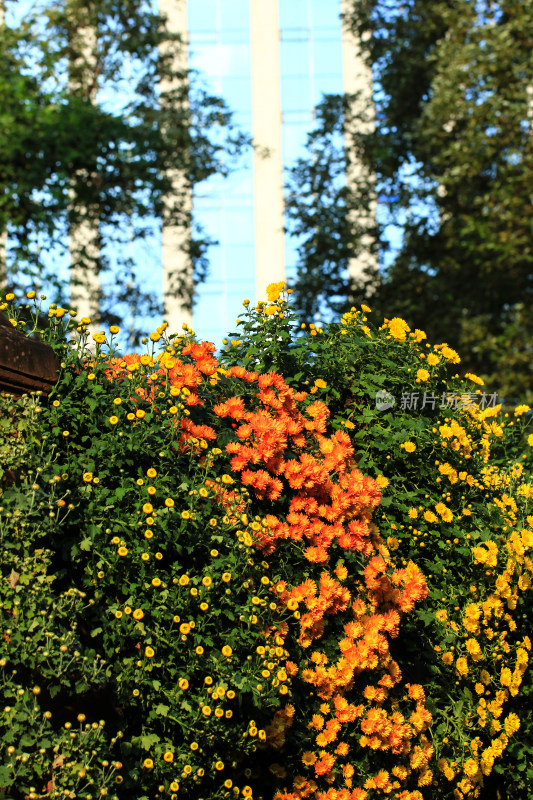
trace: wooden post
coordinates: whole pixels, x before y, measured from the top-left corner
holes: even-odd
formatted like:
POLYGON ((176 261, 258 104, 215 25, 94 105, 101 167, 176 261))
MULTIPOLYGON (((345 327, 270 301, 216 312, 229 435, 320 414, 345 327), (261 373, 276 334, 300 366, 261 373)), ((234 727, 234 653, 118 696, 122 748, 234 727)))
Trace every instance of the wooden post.
POLYGON ((27 338, 25 334, 13 327, 9 321, 4 315, 0 313, 0 391, 8 392, 18 397, 23 393, 34 392, 39 390, 48 394, 58 379, 58 365, 57 358, 50 346, 42 342, 27 338))

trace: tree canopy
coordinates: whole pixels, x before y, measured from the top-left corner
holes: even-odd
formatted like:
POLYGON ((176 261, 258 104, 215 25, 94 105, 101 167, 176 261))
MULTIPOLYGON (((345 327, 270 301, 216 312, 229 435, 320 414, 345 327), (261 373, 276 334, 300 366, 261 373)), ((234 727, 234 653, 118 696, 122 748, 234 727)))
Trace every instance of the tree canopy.
MULTIPOLYGON (((526 364, 531 358, 531 326, 527 312, 533 289, 532 209, 533 161, 533 65, 530 57, 533 40, 533 3, 513 0, 496 3, 474 0, 392 3, 385 0, 354 0, 344 22, 358 35, 374 76, 375 131, 363 131, 357 117, 343 116, 342 125, 350 127, 351 149, 364 163, 379 195, 379 224, 372 229, 380 255, 380 280, 365 294, 376 310, 389 316, 402 315, 413 325, 426 329, 433 339, 441 339, 459 347, 470 365, 504 393, 517 397, 533 391, 526 364), (399 244, 388 250, 391 225, 399 232, 399 244)), ((333 268, 323 253, 310 260, 308 252, 313 230, 304 237, 296 288, 302 296, 316 295, 316 283, 325 287, 317 298, 323 310, 329 303, 326 277, 332 272, 343 282, 345 306, 366 287, 348 280, 343 257, 335 256, 333 268), (308 272, 316 276, 306 290, 308 272)), ((327 128, 328 112, 340 99, 326 98, 310 141, 309 155, 300 161, 292 175, 316 174, 319 162, 312 145, 321 137, 330 146, 340 127, 327 128)), ((317 215, 317 224, 322 236, 342 238, 346 215, 365 207, 368 188, 344 187, 348 202, 344 218, 337 204, 323 224, 317 215)), ((301 198, 293 200, 289 191, 290 216, 298 215, 301 198)), ((327 181, 322 184, 331 202, 333 195, 327 181)), ((333 288, 335 308, 339 308, 338 287, 333 288)), ((319 199, 318 207, 325 208, 326 199, 319 199)), ((290 230, 302 236, 294 224, 290 230)), ((351 248, 349 235, 344 241, 351 248)))
MULTIPOLYGON (((87 221, 98 227, 100 243, 97 268, 103 273, 116 261, 113 277, 114 291, 107 293, 103 314, 110 310, 127 290, 131 292, 134 266, 128 263, 122 247, 126 241, 139 241, 155 231, 160 221, 191 228, 191 210, 187 197, 197 184, 217 172, 226 173, 247 140, 232 124, 230 112, 221 99, 210 95, 178 60, 183 42, 146 0, 83 0, 49 0, 15 23, 14 3, 7 3, 6 24, 0 27, 0 105, 2 112, 0 136, 0 232, 8 230, 8 280, 42 281, 56 272, 47 268, 43 254, 67 249, 67 228, 87 221), (180 174, 180 192, 176 193, 171 176, 180 174)), ((192 229, 188 250, 197 281, 205 274, 206 235, 192 229)), ((157 306, 154 287, 137 287, 139 301, 157 306)))

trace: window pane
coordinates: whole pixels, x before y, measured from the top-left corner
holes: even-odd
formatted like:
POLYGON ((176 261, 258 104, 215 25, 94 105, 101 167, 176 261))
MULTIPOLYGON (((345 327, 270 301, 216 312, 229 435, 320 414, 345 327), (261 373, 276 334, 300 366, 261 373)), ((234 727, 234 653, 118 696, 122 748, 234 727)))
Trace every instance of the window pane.
POLYGON ((315 75, 336 75, 342 87, 342 53, 341 40, 317 41, 313 42, 313 68, 315 75))
POLYGON ((279 20, 280 28, 296 28, 308 25, 308 17, 307 0, 280 0, 279 5, 279 20))
POLYGON ((312 24, 314 29, 330 27, 338 27, 339 31, 341 26, 340 19, 340 0, 310 0, 312 17, 312 24))
POLYGON ((246 208, 222 208, 222 223, 225 229, 228 246, 234 245, 253 246, 254 240, 254 215, 253 208, 250 207, 246 208))
POLYGON ((281 96, 282 108, 284 113, 289 110, 303 110, 312 106, 312 99, 310 81, 308 75, 301 75, 297 77, 282 77, 281 84, 281 96))
POLYGON ((218 4, 217 0, 190 0, 187 7, 188 25, 190 30, 212 30, 216 28, 218 24, 217 15, 217 8, 218 4))
POLYGON ((302 41, 282 41, 280 49, 281 67, 281 72, 284 77, 289 77, 299 75, 308 71, 310 64, 310 44, 307 38, 302 41))
POLYGON ((302 150, 305 145, 307 134, 310 128, 311 122, 311 113, 309 113, 306 122, 298 124, 285 124, 282 132, 283 152, 283 158, 285 163, 290 164, 302 154, 302 150))
POLYGON ((215 43, 205 42, 191 39, 190 56, 191 66, 203 72, 211 83, 211 78, 215 76, 236 76, 249 74, 249 44, 232 45, 219 42, 215 43))
POLYGON ((234 112, 241 110, 250 112, 252 100, 251 93, 251 82, 248 75, 234 77, 233 75, 230 77, 226 77, 222 80, 223 97, 230 109, 234 112))
MULTIPOLYGON (((250 23, 249 12, 249 0, 218 0, 220 9, 220 27, 223 32, 231 32, 239 30, 249 30, 250 23)), ((196 1, 192 0, 193 4, 196 1)))
POLYGON ((255 284, 255 249, 253 244, 233 244, 225 248, 226 267, 226 274, 228 281, 234 281, 233 291, 240 292, 241 281, 247 280, 255 284))

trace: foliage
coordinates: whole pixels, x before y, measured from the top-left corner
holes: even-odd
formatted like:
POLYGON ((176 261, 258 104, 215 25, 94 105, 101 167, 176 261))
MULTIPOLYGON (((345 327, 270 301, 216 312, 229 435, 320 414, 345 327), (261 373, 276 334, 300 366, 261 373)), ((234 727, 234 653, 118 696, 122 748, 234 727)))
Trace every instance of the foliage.
MULTIPOLYGON (((462 379, 458 375, 459 355, 446 344, 430 346, 420 328, 412 331, 402 319, 392 318, 378 329, 368 320, 369 307, 346 313, 340 322, 323 326, 301 324, 286 303, 272 300, 242 315, 239 333, 232 334, 222 358, 229 364, 241 363, 248 369, 280 370, 294 388, 304 388, 326 402, 334 428, 349 431, 359 468, 383 486, 383 495, 374 519, 394 561, 405 566, 411 561, 420 567, 430 589, 426 604, 418 604, 402 624, 399 647, 391 649, 405 679, 424 686, 433 721, 429 735, 435 751, 432 786, 422 789, 423 798, 453 793, 455 780, 466 797, 476 793, 467 786, 490 774, 482 796, 491 796, 489 786, 502 797, 526 797, 532 776, 528 741, 532 727, 531 678, 521 685, 529 645, 527 621, 531 613, 530 576, 533 563, 526 555, 533 518, 529 513, 532 435, 525 440, 523 431, 530 409, 524 405, 504 414, 497 396, 484 390, 482 380, 468 371, 462 379), (491 757, 505 746, 504 716, 520 712, 522 730, 492 771, 491 757), (482 655, 468 651, 478 637, 482 655), (471 774, 470 754, 481 770, 471 774), (516 685, 506 690, 509 674, 516 685)), ((362 758, 351 751, 354 762, 362 758)))
MULTIPOLYGON (((532 436, 524 432, 530 410, 523 406, 504 416, 474 376, 448 377, 460 361, 452 347, 425 343, 424 334, 395 317, 378 328, 370 323, 366 306, 323 328, 300 328, 279 283, 269 287, 269 301, 251 310, 246 300, 239 330, 217 362, 212 344, 197 341, 191 330, 169 336, 164 325, 151 334, 145 355, 120 357, 112 339, 97 333, 90 351, 85 325, 55 305, 39 335, 52 344, 61 361, 59 380, 49 397, 2 398, 1 454, 2 614, 1 666, 3 747, 0 774, 5 797, 160 797, 355 800, 489 797, 489 786, 509 798, 526 798, 531 778, 531 681, 527 670, 533 516, 528 516, 532 436)), ((8 307, 13 323, 28 333, 37 322, 36 310, 8 307)))
MULTIPOLYGON (((353 0, 344 20, 360 40, 362 51, 373 71, 374 86, 375 130, 370 134, 354 111, 361 104, 351 102, 346 135, 349 150, 375 182, 379 200, 379 227, 368 230, 380 252, 381 279, 367 299, 380 314, 399 314, 414 327, 423 327, 434 340, 446 340, 461 351, 471 369, 487 379, 494 376, 494 388, 509 398, 533 399, 529 371, 516 362, 531 356, 531 331, 508 336, 520 326, 520 303, 527 304, 531 294, 532 254, 530 242, 531 184, 533 157, 531 130, 531 89, 533 77, 530 55, 533 19, 530 2, 423 2, 391 3, 386 0, 353 0), (396 242, 388 253, 384 232, 396 242)), ((320 254, 309 255, 302 247, 298 286, 302 309, 319 286, 327 287, 328 275, 342 269, 347 255, 328 249, 328 242, 336 236, 348 243, 330 182, 321 183, 315 220, 317 228, 308 228, 305 239, 324 242, 320 254), (328 253, 334 254, 335 266, 330 265, 328 253), (306 289, 306 276, 312 276, 306 289)), ((325 98, 316 129, 309 139, 309 152, 293 172, 295 178, 304 174, 318 178, 326 153, 330 153, 337 134, 327 123, 329 111, 342 100, 325 98), (319 156, 314 146, 321 141, 319 156)), ((364 223, 368 191, 356 186, 346 212, 364 223)), ((290 179, 289 214, 299 217, 304 200, 299 196, 297 180, 290 179)), ((346 280, 345 311, 362 286, 346 280)), ((322 314, 329 304, 325 289, 319 292, 322 314)))
POLYGON ((316 319, 326 308, 328 313, 337 315, 361 299, 376 281, 375 269, 367 269, 356 282, 350 276, 350 260, 360 256, 368 249, 374 252, 380 235, 377 223, 371 212, 375 208, 373 181, 368 170, 356 169, 366 157, 364 144, 370 135, 363 133, 363 125, 367 125, 367 110, 357 114, 363 100, 356 95, 326 95, 315 111, 316 128, 308 135, 306 145, 308 155, 299 159, 288 172, 286 206, 289 233, 297 240, 298 266, 294 283, 294 307, 299 313, 302 320, 316 319), (353 176, 347 183, 346 174, 353 176), (355 207, 358 212, 355 216, 352 212, 355 207))
MULTIPOLYGON (((196 185, 215 173, 226 174, 247 140, 232 124, 231 115, 223 101, 205 91, 194 74, 183 67, 181 38, 145 0, 79 2, 50 0, 11 24, 16 8, 0 28, 0 93, 3 117, 0 138, 1 185, 0 232, 8 230, 8 277, 13 286, 57 282, 57 264, 50 265, 45 255, 54 247, 55 259, 67 249, 67 231, 92 230, 95 247, 69 253, 74 265, 102 274, 102 315, 115 323, 117 302, 131 298, 132 286, 137 288, 137 304, 155 310, 158 302, 151 287, 140 286, 134 274, 138 266, 127 261, 125 245, 157 234, 161 220, 184 231, 191 229, 190 193, 196 185)), ((205 278, 207 235, 194 229, 186 246, 198 282, 205 278)), ((192 303, 191 286, 174 280, 176 296, 186 303, 192 303)))

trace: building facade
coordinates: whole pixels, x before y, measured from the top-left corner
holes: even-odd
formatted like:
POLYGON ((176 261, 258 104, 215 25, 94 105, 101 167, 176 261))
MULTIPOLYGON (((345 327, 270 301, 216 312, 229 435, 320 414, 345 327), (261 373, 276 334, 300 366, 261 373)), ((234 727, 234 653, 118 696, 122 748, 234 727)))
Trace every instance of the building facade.
MULTIPOLYGON (((193 324, 200 335, 219 344, 224 335, 233 328, 245 297, 253 301, 263 298, 268 283, 290 277, 294 270, 295 252, 283 229, 283 169, 300 155, 313 122, 313 110, 324 93, 370 91, 371 79, 359 56, 356 41, 342 29, 341 13, 347 0, 160 0, 160 10, 168 16, 170 26, 177 30, 187 22, 188 66, 198 71, 212 91, 225 99, 240 127, 252 135, 256 147, 228 179, 216 177, 201 187, 192 199, 195 218, 219 244, 209 249, 210 273, 207 282, 199 286, 193 320, 175 304, 168 303, 166 310, 172 326, 182 320, 193 324)), ((163 232, 163 274, 176 265, 168 233, 163 232)), ((356 273, 360 266, 354 262, 352 269, 356 273)))

